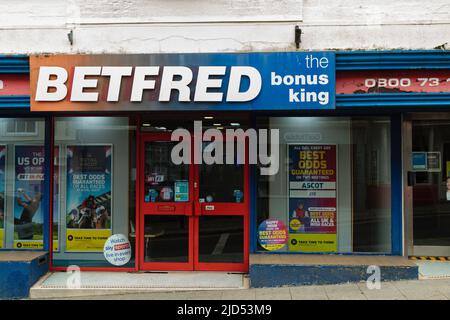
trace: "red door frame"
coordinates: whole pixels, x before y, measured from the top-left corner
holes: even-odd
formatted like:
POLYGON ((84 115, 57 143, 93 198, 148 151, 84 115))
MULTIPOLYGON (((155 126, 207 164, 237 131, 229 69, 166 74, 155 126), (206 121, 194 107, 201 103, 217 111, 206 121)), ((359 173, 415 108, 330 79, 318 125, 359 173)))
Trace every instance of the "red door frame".
MULTIPOLYGON (((244 201, 241 203, 199 203, 199 165, 189 164, 189 185, 190 189, 189 193, 190 201, 187 203, 180 203, 172 202, 161 204, 144 202, 144 152, 145 142, 150 141, 170 141, 170 133, 151 133, 139 132, 137 169, 136 182, 138 186, 137 195, 137 200, 138 204, 136 213, 139 221, 136 231, 136 236, 138 245, 136 255, 139 264, 138 270, 164 270, 169 271, 173 270, 182 271, 194 270, 199 271, 225 271, 248 272, 249 264, 249 238, 250 200, 249 181, 248 148, 246 148, 246 157, 244 165, 244 201), (175 212, 179 215, 185 215, 189 216, 189 261, 185 263, 161 262, 144 262, 144 223, 145 215, 169 215, 175 212), (203 215, 206 216, 231 216, 236 215, 243 216, 244 243, 243 244, 243 263, 211 263, 199 262, 199 217, 203 215), (175 208, 169 211, 158 209, 159 206, 167 206, 175 208), (207 209, 212 207, 215 209, 209 210, 207 209)), ((192 151, 192 161, 194 156, 192 151)))
POLYGON ((184 271, 193 270, 194 263, 193 258, 194 244, 192 235, 194 231, 194 226, 193 209, 192 205, 194 196, 193 192, 194 174, 192 165, 189 165, 189 202, 175 202, 153 203, 146 203, 144 200, 144 172, 145 158, 143 150, 146 142, 153 141, 170 141, 170 133, 142 133, 139 146, 140 152, 140 158, 138 159, 139 167, 137 175, 137 181, 139 181, 139 192, 137 196, 139 200, 140 208, 137 214, 140 221, 139 231, 136 236, 140 244, 140 250, 137 254, 139 263, 139 269, 144 270, 175 270, 184 271), (144 220, 146 215, 184 215, 188 216, 189 229, 188 262, 145 262, 144 255, 145 242, 144 231, 144 220))

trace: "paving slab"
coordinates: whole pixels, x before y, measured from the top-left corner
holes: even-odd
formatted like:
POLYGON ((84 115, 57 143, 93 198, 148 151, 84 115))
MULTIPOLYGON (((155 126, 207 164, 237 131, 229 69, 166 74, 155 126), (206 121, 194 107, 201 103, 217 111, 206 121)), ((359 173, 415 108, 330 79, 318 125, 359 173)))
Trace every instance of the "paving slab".
POLYGON ((256 293, 257 289, 248 289, 246 290, 227 290, 222 292, 222 299, 225 300, 255 300, 256 298, 256 293))
POLYGON ((431 280, 426 280, 424 281, 428 281, 428 286, 436 288, 439 292, 443 294, 446 298, 450 300, 450 280, 446 279, 447 280, 439 279, 435 279, 431 280))
POLYGON ((261 288, 255 289, 255 293, 257 301, 258 300, 290 300, 292 299, 291 294, 289 288, 283 287, 279 287, 281 288, 261 288))
POLYGON ((406 300, 406 296, 402 294, 402 292, 391 283, 387 282, 381 282, 380 289, 372 288, 374 289, 369 289, 365 281, 361 283, 358 283, 358 286, 365 297, 369 300, 406 300))
POLYGON ((207 292, 203 291, 198 291, 200 292, 191 292, 188 294, 187 294, 185 299, 188 300, 221 300, 222 298, 223 292, 217 291, 211 291, 207 292))
POLYGON ((290 291, 292 299, 295 300, 328 300, 328 297, 325 289, 324 286, 300 286, 298 287, 290 287, 290 291))
POLYGON ((393 282, 393 284, 396 288, 400 290, 403 295, 405 295, 408 300, 429 300, 448 299, 440 290, 440 286, 435 283, 429 281, 431 280, 420 280, 418 281, 403 281, 393 282))
POLYGON ((357 283, 351 283, 353 284, 330 285, 324 286, 327 295, 330 300, 366 300, 367 298, 362 292, 359 287, 357 283))

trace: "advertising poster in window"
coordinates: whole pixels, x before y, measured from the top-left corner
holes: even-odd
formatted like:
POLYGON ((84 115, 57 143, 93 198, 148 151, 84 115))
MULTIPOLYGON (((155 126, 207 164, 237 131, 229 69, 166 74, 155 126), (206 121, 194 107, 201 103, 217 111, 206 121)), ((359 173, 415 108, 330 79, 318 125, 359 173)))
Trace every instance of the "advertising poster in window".
POLYGON ((4 242, 5 216, 5 185, 6 181, 5 177, 6 161, 6 146, 2 145, 0 145, 0 249, 5 247, 4 246, 4 242))
POLYGON ((45 153, 44 146, 30 145, 15 145, 15 171, 14 190, 15 194, 14 199, 14 248, 19 249, 43 249, 43 211, 42 204, 44 185, 44 165, 45 153))
POLYGON ((73 145, 67 147, 67 189, 66 193, 67 201, 66 221, 67 225, 66 252, 103 252, 103 248, 106 240, 111 236, 111 229, 112 225, 111 216, 112 210, 111 206, 112 200, 112 145, 73 145))
POLYGON ((266 219, 259 225, 258 232, 258 241, 262 248, 268 251, 274 251, 283 249, 286 245, 287 241, 287 230, 285 225, 282 220, 272 219, 266 219))
POLYGON ((337 145, 289 144, 288 148, 289 165, 288 178, 289 204, 289 250, 303 252, 337 252, 337 188, 337 145))

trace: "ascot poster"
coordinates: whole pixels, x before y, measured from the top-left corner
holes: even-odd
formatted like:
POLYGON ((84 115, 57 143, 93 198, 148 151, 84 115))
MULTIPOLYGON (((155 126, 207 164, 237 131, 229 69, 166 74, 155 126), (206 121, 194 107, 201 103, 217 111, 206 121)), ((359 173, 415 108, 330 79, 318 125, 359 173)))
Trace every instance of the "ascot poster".
POLYGON ((6 146, 2 145, 0 145, 0 249, 4 247, 4 234, 5 222, 4 224, 5 218, 5 187, 6 179, 5 181, 6 150, 6 146))
POLYGON ((336 199, 337 191, 337 145, 290 144, 288 148, 289 165, 288 178, 288 184, 289 196, 288 200, 289 214, 289 250, 304 252, 337 252, 337 230, 336 226, 337 214, 337 203, 336 199))
POLYGON ((66 251, 71 252, 103 252, 103 248, 106 240, 111 236, 111 224, 112 166, 112 145, 73 145, 67 147, 67 207, 66 218, 67 228, 66 251))
POLYGON ((44 163, 45 155, 44 146, 30 145, 17 145, 15 148, 15 173, 14 188, 15 192, 14 207, 14 248, 19 249, 43 249, 43 211, 42 204, 44 185, 44 163))

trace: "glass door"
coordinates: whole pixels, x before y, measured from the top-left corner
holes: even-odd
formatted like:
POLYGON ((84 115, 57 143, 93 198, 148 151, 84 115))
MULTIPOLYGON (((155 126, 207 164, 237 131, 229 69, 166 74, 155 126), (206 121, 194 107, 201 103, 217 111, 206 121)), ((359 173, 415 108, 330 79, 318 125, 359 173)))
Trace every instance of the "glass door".
POLYGON ((411 250, 415 256, 450 256, 450 119, 445 115, 428 119, 422 115, 416 115, 410 122, 410 132, 411 142, 409 156, 409 162, 408 184, 410 191, 410 206, 412 225, 409 230, 412 234, 411 250))
MULTIPOLYGON (((237 143, 234 143, 234 154, 232 163, 226 163, 226 151, 224 146, 223 159, 223 164, 203 164, 196 166, 195 203, 195 213, 196 217, 195 232, 197 236, 195 240, 195 270, 219 270, 248 272, 248 253, 249 249, 248 226, 249 213, 248 166, 244 160, 245 152, 245 142, 243 140, 244 152, 239 153, 237 143)), ((203 143, 204 154, 211 142, 203 143)))
POLYGON ((193 230, 194 226, 193 217, 193 166, 186 164, 175 165, 171 160, 171 149, 177 142, 170 141, 170 134, 162 133, 142 134, 141 149, 142 154, 141 161, 140 216, 141 220, 140 237, 140 264, 144 270, 193 270, 193 230))

